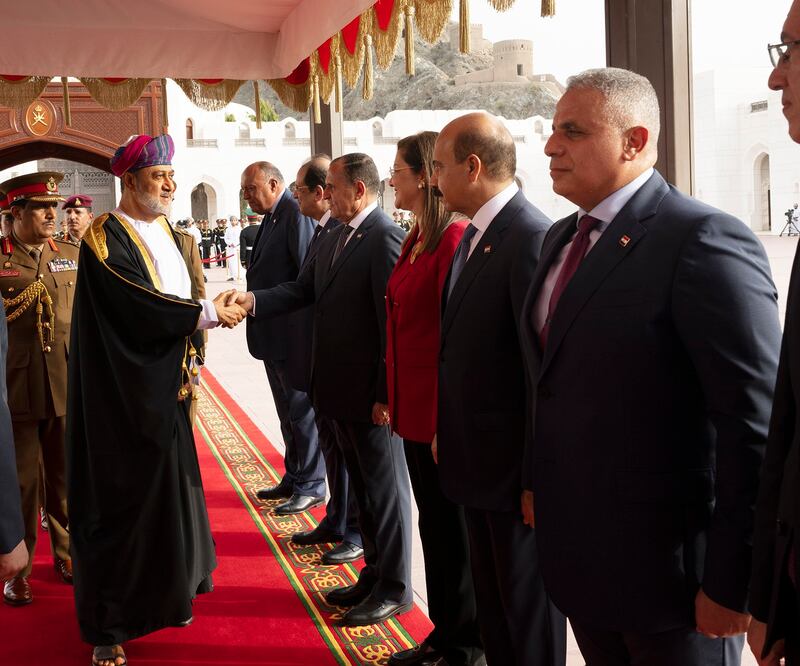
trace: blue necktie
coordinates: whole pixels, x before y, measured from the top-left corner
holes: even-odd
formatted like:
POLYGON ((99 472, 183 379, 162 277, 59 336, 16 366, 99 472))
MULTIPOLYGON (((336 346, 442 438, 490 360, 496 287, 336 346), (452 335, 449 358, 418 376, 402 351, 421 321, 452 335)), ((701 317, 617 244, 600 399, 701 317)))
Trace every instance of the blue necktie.
POLYGON ((452 264, 447 294, 449 298, 456 283, 466 263, 469 254, 470 244, 472 239, 478 230, 475 226, 470 223, 465 230, 461 240, 456 250, 452 264))

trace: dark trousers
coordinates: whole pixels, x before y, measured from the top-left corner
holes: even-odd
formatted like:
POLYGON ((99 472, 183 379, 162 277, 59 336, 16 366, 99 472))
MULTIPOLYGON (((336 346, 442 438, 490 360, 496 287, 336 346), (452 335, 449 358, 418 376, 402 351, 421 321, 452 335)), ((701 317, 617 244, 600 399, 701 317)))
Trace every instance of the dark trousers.
POLYGON ((341 536, 345 542, 361 546, 362 540, 358 524, 358 506, 350 482, 342 450, 337 441, 334 424, 329 418, 317 413, 316 420, 319 443, 325 463, 330 497, 326 507, 326 514, 320 523, 319 528, 341 536))
POLYGON ((642 634, 610 631, 589 627, 571 618, 570 622, 576 639, 587 666, 740 666, 745 635, 727 638, 711 639, 697 632, 694 627, 684 627, 655 634, 642 634))
POLYGON ((326 494, 324 461, 320 452, 314 411, 310 399, 306 393, 292 388, 286 375, 285 362, 265 360, 264 364, 280 423, 286 450, 284 460, 286 473, 281 483, 291 484, 293 492, 301 495, 322 497, 326 494))
POLYGON ((392 436, 388 427, 362 422, 334 421, 338 441, 341 447, 359 510, 359 525, 363 541, 365 566, 360 575, 359 583, 371 587, 371 599, 378 601, 390 601, 403 604, 412 602, 413 592, 411 581, 411 520, 410 491, 407 467, 399 438, 392 436))
POLYGON ((419 514, 419 532, 423 550, 429 615, 434 627, 426 640, 432 647, 441 652, 451 666, 473 663, 483 652, 479 629, 469 553, 469 543, 463 507, 448 500, 441 491, 436 464, 433 459, 430 443, 416 442, 406 439, 404 445, 410 480, 419 514))
MULTIPOLYGON (((227 248, 227 246, 223 243, 218 243, 215 248, 218 256, 225 257, 227 248)), ((217 259, 216 265, 224 267, 227 265, 227 261, 225 258, 217 259)))
POLYGON ((465 512, 470 544, 470 554, 480 627, 488 666, 564 666, 566 658, 566 619, 548 599, 538 567, 535 531, 523 523, 521 515, 516 512, 488 511, 466 507, 465 512))

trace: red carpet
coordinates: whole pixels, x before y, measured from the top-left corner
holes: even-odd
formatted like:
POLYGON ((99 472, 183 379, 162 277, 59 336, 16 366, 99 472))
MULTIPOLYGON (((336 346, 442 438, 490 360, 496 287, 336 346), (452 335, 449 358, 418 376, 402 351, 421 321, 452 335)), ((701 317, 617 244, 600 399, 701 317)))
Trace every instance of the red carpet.
MULTIPOLYGON (((282 470, 282 457, 208 373, 204 373, 206 389, 199 405, 196 438, 219 565, 214 575, 215 591, 196 600, 193 625, 183 629, 166 629, 125 645, 131 666, 162 664, 220 666, 309 666, 383 664, 392 652, 403 649, 426 636, 432 625, 418 609, 380 625, 347 630, 330 625, 338 609, 327 607, 321 592, 356 579, 355 567, 319 567, 320 547, 296 548, 287 537, 316 523, 310 515, 279 518, 272 515, 269 504, 255 499, 254 491, 279 477, 275 469, 282 470)), ((35 601, 27 607, 11 608, 0 603, 0 666, 85 666, 91 662, 91 650, 78 636, 71 588, 57 581, 52 565, 47 535, 41 532, 31 579, 35 601)))

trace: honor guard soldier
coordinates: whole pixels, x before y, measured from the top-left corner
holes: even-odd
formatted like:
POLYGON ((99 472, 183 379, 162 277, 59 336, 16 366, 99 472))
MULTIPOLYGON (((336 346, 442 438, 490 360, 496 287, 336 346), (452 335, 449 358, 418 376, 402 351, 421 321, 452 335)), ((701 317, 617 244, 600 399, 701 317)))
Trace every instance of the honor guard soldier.
POLYGON ((201 257, 204 261, 204 268, 210 268, 210 258, 214 252, 214 236, 213 231, 209 227, 209 221, 203 218, 200 222, 201 241, 200 245, 201 253, 201 257))
POLYGON ((242 225, 242 229, 240 235, 240 259, 243 267, 248 268, 250 257, 259 228, 260 216, 256 215, 247 215, 248 226, 242 225))
POLYGON ((14 607, 30 603, 33 596, 28 582, 36 543, 39 514, 39 482, 45 485, 45 507, 49 524, 49 534, 56 572, 65 583, 72 583, 72 565, 70 560, 65 475, 65 453, 64 444, 67 382, 67 361, 72 307, 78 264, 78 249, 74 243, 53 240, 57 224, 58 204, 64 200, 57 188, 64 175, 54 172, 42 172, 17 177, 0 184, 0 191, 7 193, 7 205, 13 216, 12 233, 0 241, 0 288, 7 317, 9 345, 6 372, 8 403, 12 417, 18 475, 25 526, 25 541, 29 554, 27 566, 4 585, 4 601, 14 607), (40 458, 44 472, 40 481, 40 458))
POLYGON ((227 244, 225 240, 226 226, 226 221, 223 217, 216 220, 217 227, 212 232, 213 243, 217 256, 216 265, 224 267, 226 266, 226 254, 227 244))
POLYGON ((66 212, 67 231, 64 240, 71 241, 76 244, 80 244, 81 240, 88 229, 94 217, 92 210, 93 199, 87 195, 77 194, 68 198, 61 208, 66 212))

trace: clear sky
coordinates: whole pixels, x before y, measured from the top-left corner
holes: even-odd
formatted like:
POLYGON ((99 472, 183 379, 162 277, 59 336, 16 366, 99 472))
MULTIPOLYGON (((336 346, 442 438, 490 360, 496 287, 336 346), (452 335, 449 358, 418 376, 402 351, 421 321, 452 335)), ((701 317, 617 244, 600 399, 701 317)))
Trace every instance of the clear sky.
MULTIPOLYGON (((508 12, 497 12, 484 0, 470 0, 471 23, 483 23, 485 37, 492 41, 520 38, 534 41, 534 72, 551 73, 563 82, 570 73, 605 64, 604 0, 556 0, 556 18, 540 18, 540 0, 517 0, 508 12)), ((692 0, 693 60, 695 71, 703 71, 720 66, 769 66, 766 44, 779 41, 780 31, 791 0, 692 0)), ((453 20, 458 21, 459 0, 453 0, 453 20)))

